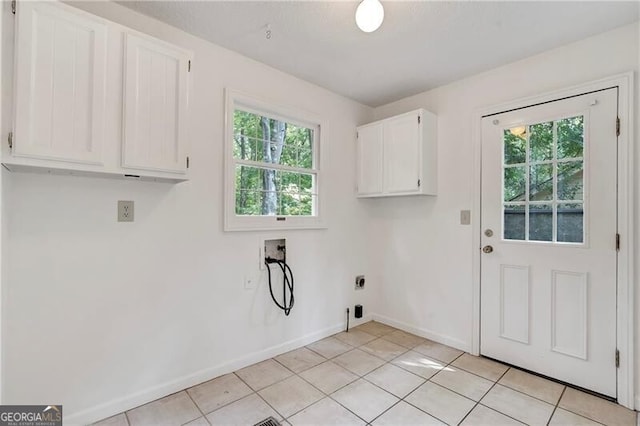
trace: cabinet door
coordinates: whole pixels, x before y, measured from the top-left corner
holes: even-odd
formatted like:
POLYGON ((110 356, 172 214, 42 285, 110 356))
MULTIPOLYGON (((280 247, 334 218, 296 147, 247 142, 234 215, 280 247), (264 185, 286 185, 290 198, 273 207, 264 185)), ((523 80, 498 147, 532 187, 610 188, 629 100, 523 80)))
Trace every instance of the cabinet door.
POLYGON ((385 121, 384 126, 384 192, 389 194, 398 193, 410 193, 419 192, 421 149, 419 115, 415 114, 407 114, 385 121))
POLYGON ((383 133, 382 124, 379 123, 358 128, 357 147, 358 164, 357 169, 357 186, 359 195, 373 195, 382 193, 383 159, 383 133))
POLYGON ((188 55, 183 51, 156 40, 141 37, 131 34, 126 34, 125 43, 123 135, 123 167, 137 169, 184 173, 186 169, 186 117, 188 97, 188 55))
POLYGON ((107 30, 104 21, 64 5, 52 2, 35 2, 23 1, 18 3, 16 31, 14 144, 12 155, 91 164, 102 164, 102 141, 104 130, 104 118, 106 47, 107 30))

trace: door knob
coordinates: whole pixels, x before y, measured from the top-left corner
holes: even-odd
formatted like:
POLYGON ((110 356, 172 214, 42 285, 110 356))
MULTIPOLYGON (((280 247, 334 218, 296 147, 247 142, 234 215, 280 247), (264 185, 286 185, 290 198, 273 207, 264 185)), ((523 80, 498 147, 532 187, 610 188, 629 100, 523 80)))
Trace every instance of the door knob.
POLYGON ((492 253, 493 251, 493 247, 491 245, 487 245, 482 248, 482 251, 487 254, 492 253))

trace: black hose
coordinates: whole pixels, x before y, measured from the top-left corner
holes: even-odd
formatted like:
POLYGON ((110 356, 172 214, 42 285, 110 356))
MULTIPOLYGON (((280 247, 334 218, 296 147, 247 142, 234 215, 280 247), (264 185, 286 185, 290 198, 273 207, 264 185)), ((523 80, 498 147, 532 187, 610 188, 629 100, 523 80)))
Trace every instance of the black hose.
POLYGON ((273 301, 280 309, 284 311, 284 312, 287 317, 290 313, 295 301, 294 294, 294 278, 290 267, 283 261, 271 258, 264 259, 267 267, 269 288, 271 297, 273 301), (277 264, 280 268, 283 274, 283 301, 281 305, 274 296, 272 285, 270 265, 273 263, 277 264), (289 289, 290 298, 287 302, 287 289, 289 289))

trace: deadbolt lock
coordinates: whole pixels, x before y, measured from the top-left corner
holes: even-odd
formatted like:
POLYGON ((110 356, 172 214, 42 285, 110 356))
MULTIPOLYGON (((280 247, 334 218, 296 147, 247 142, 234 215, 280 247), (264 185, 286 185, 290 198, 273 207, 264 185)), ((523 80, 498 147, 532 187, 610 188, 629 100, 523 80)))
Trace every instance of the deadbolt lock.
POLYGON ((488 246, 484 246, 482 250, 484 253, 488 254, 493 252, 493 247, 490 245, 486 245, 488 246))
POLYGON ((488 237, 492 237, 493 235, 493 231, 490 229, 486 229, 484 232, 485 236, 488 237))

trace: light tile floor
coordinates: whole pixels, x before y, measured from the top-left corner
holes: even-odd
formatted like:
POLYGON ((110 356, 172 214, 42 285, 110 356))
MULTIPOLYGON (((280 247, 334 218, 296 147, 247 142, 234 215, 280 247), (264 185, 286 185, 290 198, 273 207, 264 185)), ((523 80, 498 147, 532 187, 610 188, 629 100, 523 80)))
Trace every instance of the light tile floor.
POLYGON ((479 358, 376 322, 369 322, 356 328, 220 377, 99 422, 99 426, 230 425, 252 425, 270 416, 287 425, 466 425, 588 425, 635 426, 637 413, 602 399, 484 358, 479 358))

